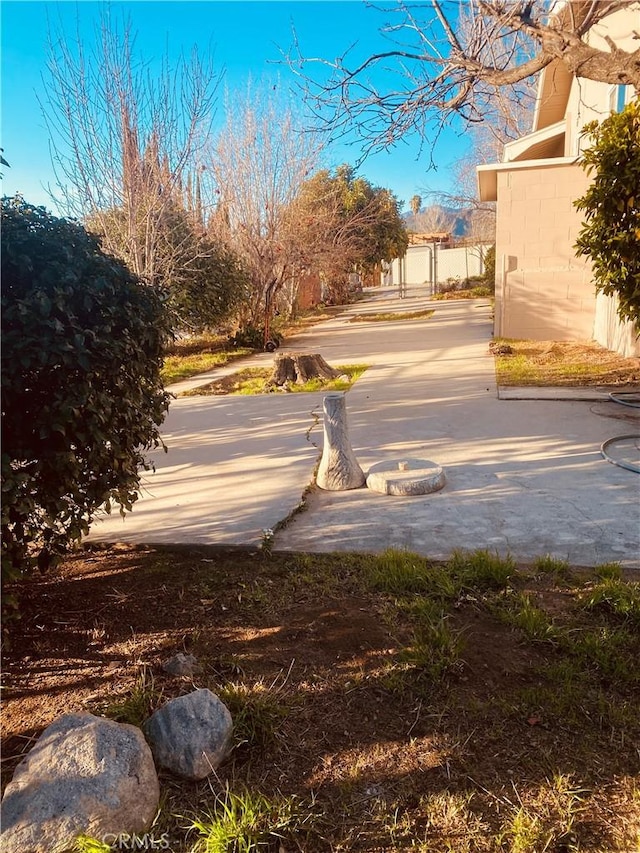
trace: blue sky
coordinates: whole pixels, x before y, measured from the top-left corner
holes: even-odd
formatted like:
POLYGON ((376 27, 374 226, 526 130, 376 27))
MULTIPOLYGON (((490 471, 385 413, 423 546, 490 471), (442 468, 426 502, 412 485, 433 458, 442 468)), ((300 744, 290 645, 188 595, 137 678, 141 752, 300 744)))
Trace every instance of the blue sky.
MULTIPOLYGON (((356 56, 364 56, 383 45, 377 29, 386 19, 363 2, 335 0, 290 0, 246 2, 242 0, 183 2, 176 0, 111 1, 111 10, 129 16, 140 53, 151 62, 167 48, 174 57, 196 45, 201 53, 213 52, 216 67, 224 71, 224 83, 231 92, 244 90, 247 78, 259 79, 267 75, 279 76, 281 85, 288 86, 294 81, 290 71, 279 61, 292 44, 292 26, 305 56, 337 57, 353 44, 356 56)), ((2 148, 11 168, 4 170, 3 194, 21 193, 31 203, 52 205, 44 187, 54 182, 49 152, 49 140, 38 99, 42 99, 49 27, 60 30, 74 39, 77 28, 82 38, 88 41, 105 5, 95 2, 42 2, 35 0, 1 0, 2 97, 2 148)), ((451 129, 442 136, 433 155, 438 170, 429 170, 430 150, 420 153, 419 139, 408 140, 389 152, 369 156, 358 171, 376 185, 390 188, 406 204, 414 193, 425 195, 425 190, 450 189, 450 165, 465 152, 465 137, 451 129)), ((334 145, 328 154, 329 165, 356 161, 362 152, 360 146, 334 145)), ((222 108, 217 115, 222 121, 222 108)))

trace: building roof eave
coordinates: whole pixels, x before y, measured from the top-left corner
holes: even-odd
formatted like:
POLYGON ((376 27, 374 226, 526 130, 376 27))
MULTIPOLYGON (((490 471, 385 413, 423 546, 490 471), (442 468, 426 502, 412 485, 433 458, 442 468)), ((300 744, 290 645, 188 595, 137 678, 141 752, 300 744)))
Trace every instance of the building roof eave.
POLYGON ((579 157, 556 157, 549 158, 501 163, 489 164, 476 167, 479 199, 484 202, 497 201, 497 179, 498 173, 527 169, 549 168, 574 164, 578 163, 579 157))

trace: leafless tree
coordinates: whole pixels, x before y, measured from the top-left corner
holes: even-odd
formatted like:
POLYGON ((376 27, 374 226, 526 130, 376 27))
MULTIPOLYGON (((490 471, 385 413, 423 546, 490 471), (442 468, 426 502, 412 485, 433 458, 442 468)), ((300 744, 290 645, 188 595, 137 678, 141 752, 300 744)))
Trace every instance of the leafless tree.
POLYGON ((88 45, 78 36, 71 41, 61 34, 50 37, 48 70, 42 107, 50 134, 57 187, 50 192, 64 213, 79 218, 100 234, 106 250, 123 259, 134 272, 149 283, 164 282, 182 262, 201 247, 192 230, 184 228, 184 197, 183 182, 188 171, 196 169, 202 142, 208 134, 214 110, 219 77, 210 64, 202 62, 196 52, 172 68, 165 54, 155 74, 134 51, 134 36, 126 23, 119 26, 106 13, 102 19, 93 45, 88 45))
POLYGON ((537 89, 536 78, 530 77, 512 86, 508 90, 496 92, 491 112, 486 115, 484 121, 468 124, 465 135, 470 142, 467 151, 451 165, 451 187, 450 191, 432 190, 426 185, 420 189, 434 203, 464 212, 468 221, 468 237, 482 246, 495 239, 495 204, 491 202, 481 202, 478 195, 476 166, 501 160, 505 145, 530 131, 532 123, 537 89))
POLYGON ((446 232, 450 230, 452 226, 452 216, 440 204, 432 204, 425 208, 412 219, 412 230, 421 233, 437 233, 446 232))
POLYGON ((250 277, 251 287, 240 322, 245 325, 262 326, 273 307, 275 298, 287 280, 305 265, 307 252, 300 228, 296 227, 290 213, 300 187, 318 165, 323 142, 318 136, 303 131, 303 121, 297 117, 294 108, 269 87, 254 87, 251 83, 244 97, 228 98, 226 122, 210 155, 209 169, 213 178, 218 201, 212 227, 219 238, 237 253, 250 277))
POLYGON ((355 127, 370 150, 386 148, 407 134, 416 132, 431 143, 440 129, 456 115, 471 123, 483 121, 494 109, 499 92, 533 76, 555 61, 560 61, 577 76, 614 84, 630 84, 640 91, 640 49, 627 53, 607 37, 608 51, 588 44, 587 32, 612 12, 634 6, 634 0, 524 0, 467 0, 460 2, 437 0, 415 4, 399 0, 393 7, 375 7, 390 18, 381 30, 389 40, 389 49, 359 59, 351 49, 335 60, 304 56, 298 42, 288 56, 290 67, 299 74, 309 103, 334 134, 348 133, 355 127), (391 77, 389 88, 382 88, 391 77))

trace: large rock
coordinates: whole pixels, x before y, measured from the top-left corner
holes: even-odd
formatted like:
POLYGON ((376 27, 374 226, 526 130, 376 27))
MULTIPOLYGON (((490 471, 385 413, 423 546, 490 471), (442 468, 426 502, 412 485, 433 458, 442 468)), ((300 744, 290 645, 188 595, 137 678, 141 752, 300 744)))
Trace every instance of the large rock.
POLYGON ((189 780, 199 780, 204 778, 220 765, 229 750, 233 725, 231 716, 225 705, 209 689, 200 689, 170 701, 150 717, 143 726, 157 765, 189 780))
POLYGON ((159 806, 159 785, 151 752, 140 730, 131 725, 121 724, 86 713, 65 714, 45 730, 33 748, 18 766, 2 800, 0 850, 4 853, 54 853, 68 849, 73 838, 82 832, 99 839, 108 835, 143 833, 150 827, 159 806))

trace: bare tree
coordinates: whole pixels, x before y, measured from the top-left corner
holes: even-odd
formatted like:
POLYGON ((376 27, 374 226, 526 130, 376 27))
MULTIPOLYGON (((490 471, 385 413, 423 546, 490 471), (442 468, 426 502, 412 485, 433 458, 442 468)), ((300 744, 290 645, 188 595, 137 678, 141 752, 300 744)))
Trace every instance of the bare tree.
POLYGON ((134 52, 134 38, 127 23, 119 27, 104 14, 93 46, 87 46, 79 36, 73 42, 62 36, 50 37, 48 70, 42 107, 50 134, 58 189, 50 191, 65 214, 84 220, 101 237, 105 250, 123 259, 138 276, 150 283, 166 283, 180 265, 196 260, 203 244, 195 238, 193 229, 184 229, 183 202, 183 181, 188 170, 196 168, 202 141, 209 133, 219 79, 211 65, 202 62, 196 52, 172 68, 165 54, 155 75, 134 52))
POLYGON ((614 84, 630 84, 640 91, 640 50, 625 52, 606 36, 608 50, 601 50, 588 43, 587 32, 614 11, 634 6, 634 0, 534 0, 468 0, 464 3, 437 0, 416 4, 400 0, 394 7, 377 9, 394 18, 380 30, 389 38, 389 49, 352 62, 349 50, 335 61, 304 56, 297 42, 289 57, 289 65, 298 73, 312 109, 336 134, 349 132, 355 126, 370 149, 386 148, 406 134, 416 132, 432 143, 438 131, 456 115, 470 123, 482 121, 493 112, 498 92, 531 77, 557 60, 577 76, 614 84), (376 72, 392 70, 390 89, 381 88, 380 80, 390 79, 376 72), (313 75, 314 64, 322 66, 316 79, 313 75))
POLYGON ((210 155, 210 171, 214 180, 218 199, 217 212, 211 223, 216 235, 237 253, 250 277, 250 292, 240 319, 242 325, 261 326, 269 319, 276 296, 287 280, 306 264, 306 248, 299 228, 294 227, 290 212, 301 185, 317 166, 323 141, 316 135, 302 131, 302 123, 289 103, 284 103, 271 88, 255 90, 250 84, 245 97, 228 99, 226 122, 210 155))
POLYGON ((452 216, 440 204, 432 204, 424 209, 413 218, 412 226, 414 231, 429 233, 438 233, 450 231, 452 226, 452 216))
POLYGON ((468 232, 466 236, 480 247, 495 240, 495 202, 481 202, 478 196, 477 175, 476 166, 501 160, 505 145, 530 131, 533 119, 537 87, 535 78, 528 78, 511 87, 506 91, 496 93, 492 111, 486 115, 484 121, 470 124, 465 131, 470 144, 465 154, 452 164, 452 189, 448 191, 432 190, 425 186, 421 190, 433 203, 459 210, 465 214, 468 222, 468 232))

